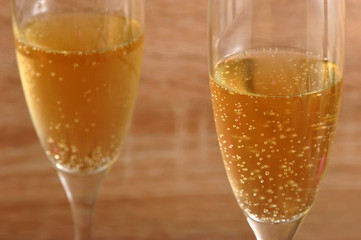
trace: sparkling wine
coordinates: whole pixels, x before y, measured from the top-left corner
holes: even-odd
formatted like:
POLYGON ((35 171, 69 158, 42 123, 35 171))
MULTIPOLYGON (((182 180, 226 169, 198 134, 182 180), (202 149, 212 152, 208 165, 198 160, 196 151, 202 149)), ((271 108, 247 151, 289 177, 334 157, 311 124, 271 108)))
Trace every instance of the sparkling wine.
POLYGON ((58 13, 41 15, 26 23, 21 27, 14 29, 16 41, 16 51, 23 87, 33 122, 41 142, 48 156, 59 168, 71 171, 94 171, 108 166, 114 161, 119 151, 129 125, 135 102, 139 81, 143 47, 143 35, 140 25, 134 20, 125 18, 119 15, 91 12, 76 12, 72 13, 58 13))
POLYGON ((319 184, 324 172, 333 138, 340 104, 342 81, 339 67, 325 59, 295 51, 283 51, 270 49, 231 55, 218 63, 211 74, 210 83, 213 107, 219 143, 225 166, 233 191, 240 206, 248 216, 257 221, 266 222, 287 222, 305 214, 309 209, 317 193, 319 184))

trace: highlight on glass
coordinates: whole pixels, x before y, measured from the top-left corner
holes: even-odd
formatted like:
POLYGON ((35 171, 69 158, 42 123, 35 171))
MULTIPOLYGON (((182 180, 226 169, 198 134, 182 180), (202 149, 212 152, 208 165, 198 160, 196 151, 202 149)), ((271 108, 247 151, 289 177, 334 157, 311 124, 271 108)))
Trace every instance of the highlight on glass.
POLYGON ((143 51, 144 13, 142 0, 91 0, 87 1, 71 0, 13 0, 13 27, 15 39, 17 60, 24 93, 33 123, 43 149, 56 170, 67 194, 72 210, 75 227, 75 240, 91 239, 91 234, 93 210, 98 189, 107 173, 117 158, 120 151, 130 123, 136 99, 140 75, 143 51))
POLYGON ((310 209, 318 191, 329 158, 339 112, 344 68, 344 0, 298 0, 290 1, 268 0, 209 0, 208 38, 209 44, 209 71, 212 102, 219 144, 228 178, 237 202, 245 215, 258 240, 292 240, 304 217, 310 209))

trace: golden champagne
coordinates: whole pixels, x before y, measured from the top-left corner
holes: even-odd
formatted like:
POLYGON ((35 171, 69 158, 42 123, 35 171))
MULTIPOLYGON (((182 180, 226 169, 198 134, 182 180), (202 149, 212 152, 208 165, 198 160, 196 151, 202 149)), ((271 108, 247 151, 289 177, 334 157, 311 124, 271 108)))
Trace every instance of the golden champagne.
POLYGON ((342 81, 340 70, 336 65, 318 57, 293 51, 265 50, 233 55, 220 61, 214 68, 210 81, 213 108, 219 143, 227 173, 234 193, 239 204, 248 216, 257 221, 266 222, 287 222, 303 215, 308 211, 317 193, 319 184, 324 172, 333 138, 340 104, 342 81))
POLYGON ((143 48, 143 34, 140 25, 134 20, 117 15, 92 12, 75 12, 73 13, 57 13, 39 16, 28 22, 21 27, 14 29, 16 40, 16 50, 19 68, 25 95, 36 130, 42 144, 50 160, 54 162, 58 168, 70 171, 92 171, 109 166, 115 159, 119 151, 129 125, 135 102, 139 81, 143 48))

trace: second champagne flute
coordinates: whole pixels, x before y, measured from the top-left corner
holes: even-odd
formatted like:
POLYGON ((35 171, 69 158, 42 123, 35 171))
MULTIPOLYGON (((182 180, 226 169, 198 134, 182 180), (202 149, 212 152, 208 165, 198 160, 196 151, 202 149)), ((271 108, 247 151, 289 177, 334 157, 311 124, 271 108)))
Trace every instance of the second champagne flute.
POLYGON ((290 1, 270 0, 209 0, 209 74, 213 108, 219 143, 226 171, 235 196, 258 240, 292 240, 304 217, 310 209, 319 189, 320 182, 324 174, 332 144, 339 110, 343 78, 344 0, 294 0, 290 1))
POLYGON ((13 0, 13 22, 18 66, 26 99, 35 129, 46 154, 55 167, 69 199, 75 226, 75 240, 91 239, 93 210, 98 190, 106 174, 118 156, 130 123, 138 89, 143 51, 143 0, 107 0, 101 1, 91 0, 87 1, 67 0, 13 0))

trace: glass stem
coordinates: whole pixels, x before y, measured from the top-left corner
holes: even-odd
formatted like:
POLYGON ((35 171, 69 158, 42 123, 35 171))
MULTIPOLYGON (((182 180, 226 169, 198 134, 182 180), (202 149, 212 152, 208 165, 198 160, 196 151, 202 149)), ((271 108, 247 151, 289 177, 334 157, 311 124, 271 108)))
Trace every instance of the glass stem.
POLYGON ((291 222, 281 223, 266 223, 258 222, 248 217, 247 219, 249 224, 251 227, 257 239, 258 240, 291 240, 293 239, 303 220, 304 216, 301 217, 291 222))
POLYGON ((85 174, 73 174, 58 170, 57 172, 61 182, 64 188, 70 204, 74 225, 75 236, 75 240, 91 240, 93 217, 94 208, 97 196, 98 191, 108 171, 106 170, 95 173, 85 174))

